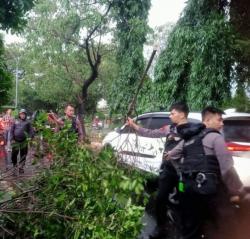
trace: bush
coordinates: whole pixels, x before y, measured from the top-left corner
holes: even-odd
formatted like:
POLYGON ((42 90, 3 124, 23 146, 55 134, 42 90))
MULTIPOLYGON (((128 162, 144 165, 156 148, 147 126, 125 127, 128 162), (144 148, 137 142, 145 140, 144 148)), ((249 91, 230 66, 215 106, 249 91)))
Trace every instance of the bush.
POLYGON ((112 150, 108 149, 101 151, 98 155, 84 147, 77 146, 75 135, 69 132, 67 127, 55 135, 50 129, 42 127, 38 122, 36 128, 48 143, 53 155, 53 164, 50 169, 44 172, 30 184, 32 191, 21 197, 16 196, 15 200, 11 201, 5 209, 0 215, 0 220, 3 227, 8 229, 1 235, 6 238, 68 238, 101 239, 136 238, 141 229, 141 217, 145 208, 139 202, 144 189, 143 187, 144 179, 140 173, 123 168, 118 165, 112 150), (6 231, 13 232, 13 237, 6 231))

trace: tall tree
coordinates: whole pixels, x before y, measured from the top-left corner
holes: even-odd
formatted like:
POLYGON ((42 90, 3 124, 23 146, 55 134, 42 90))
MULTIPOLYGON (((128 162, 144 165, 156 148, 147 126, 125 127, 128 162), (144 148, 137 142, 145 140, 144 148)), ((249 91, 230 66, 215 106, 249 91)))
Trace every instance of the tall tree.
MULTIPOLYGON (((2 0, 0 6, 0 29, 3 30, 7 30, 11 29, 13 31, 20 31, 24 26, 26 22, 26 12, 32 8, 35 0, 14 0, 10 1, 6 0, 2 0)), ((5 63, 3 62, 5 61, 3 53, 4 53, 4 47, 3 42, 2 35, 0 35, 0 105, 2 105, 8 102, 9 98, 9 92, 11 88, 11 74, 8 70, 5 63)))
POLYGON ((250 2, 246 0, 230 0, 230 21, 235 31, 234 56, 235 64, 234 76, 236 88, 236 99, 241 99, 234 102, 242 102, 238 105, 242 105, 240 107, 246 110, 250 111, 250 100, 246 93, 246 91, 250 89, 250 2), (246 102, 245 105, 241 103, 246 102))
POLYGON ((113 83, 112 91, 109 103, 113 112, 127 113, 128 107, 138 84, 144 68, 143 46, 146 41, 146 35, 149 29, 147 24, 148 12, 150 5, 150 0, 121 0, 115 1, 114 8, 114 14, 117 25, 116 36, 118 46, 117 55, 117 59, 119 70, 119 75, 113 83))
MULTIPOLYGON (((62 106, 69 102, 76 105, 81 94, 81 77, 80 73, 83 74, 87 71, 87 62, 82 56, 82 52, 79 51, 75 52, 68 51, 66 56, 62 53, 58 53, 60 56, 55 56, 49 60, 42 55, 37 47, 33 47, 33 43, 30 39, 27 47, 27 43, 22 43, 15 46, 14 44, 8 45, 6 49, 6 55, 7 63, 11 71, 15 71, 16 65, 16 56, 19 60, 19 74, 18 92, 19 98, 18 103, 20 107, 24 107, 32 111, 39 109, 57 111, 64 108, 62 106), (72 69, 72 75, 67 72, 61 64, 64 60, 67 64, 68 68, 72 69), (79 75, 79 80, 71 77, 73 75, 74 76, 79 75)), ((109 90, 112 83, 112 79, 116 78, 117 72, 117 68, 115 60, 115 51, 113 51, 113 44, 109 45, 102 45, 101 50, 103 54, 102 61, 99 71, 98 80, 91 85, 88 92, 88 96, 85 105, 86 114, 91 114, 96 112, 97 102, 102 98, 106 98, 109 90)), ((13 96, 16 94, 13 90, 13 96)))
POLYGON ((30 84, 41 93, 43 92, 44 96, 52 102, 54 97, 58 97, 57 100, 62 98, 61 102, 70 101, 77 102, 78 108, 78 113, 82 116, 86 108, 89 90, 94 81, 96 81, 99 75, 99 68, 101 63, 102 55, 109 50, 102 42, 102 38, 109 30, 109 15, 112 4, 113 3, 107 0, 94 1, 88 0, 74 0, 70 1, 66 0, 40 0, 37 3, 29 22, 26 34, 26 48, 29 54, 28 58, 30 65, 26 71, 25 82, 30 84))
POLYGON ((189 0, 183 13, 176 25, 170 36, 166 49, 162 52, 155 70, 155 89, 154 96, 158 107, 162 106, 166 107, 174 101, 180 100, 187 101, 192 110, 198 110, 207 104, 221 105, 225 99, 229 97, 230 93, 230 69, 232 65, 232 33, 224 10, 226 1, 213 0, 209 1, 201 0, 189 0))
POLYGON ((150 32, 147 37, 147 42, 145 46, 144 47, 144 51, 146 54, 146 59, 149 60, 152 53, 152 50, 156 49, 156 53, 148 72, 148 76, 144 82, 138 96, 138 101, 136 107, 136 109, 137 113, 141 113, 149 111, 153 111, 157 109, 155 108, 154 95, 154 71, 156 64, 161 52, 167 47, 168 41, 168 37, 172 30, 173 30, 174 24, 172 23, 167 23, 163 25, 158 27, 157 27, 150 32))
POLYGON ((4 47, 2 37, 0 34, 0 106, 4 105, 4 104, 8 103, 9 99, 9 93, 12 86, 12 77, 10 72, 9 72, 5 63, 4 54, 4 47))

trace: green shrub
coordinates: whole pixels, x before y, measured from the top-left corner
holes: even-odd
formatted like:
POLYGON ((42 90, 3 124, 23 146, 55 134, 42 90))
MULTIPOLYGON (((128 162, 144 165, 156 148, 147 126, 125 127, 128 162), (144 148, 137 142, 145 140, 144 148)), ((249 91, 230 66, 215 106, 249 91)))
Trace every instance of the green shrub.
POLYGON ((30 184, 31 187, 36 189, 32 194, 28 193, 24 199, 16 200, 8 204, 8 210, 4 213, 0 214, 0 219, 4 228, 15 233, 11 236, 6 232, 3 231, 5 238, 69 238, 113 239, 136 238, 141 229, 141 218, 144 208, 141 202, 141 197, 144 189, 143 187, 144 179, 140 173, 132 170, 120 167, 117 163, 116 158, 111 149, 106 149, 97 154, 83 146, 81 147, 76 145, 76 137, 69 132, 67 127, 56 134, 49 129, 43 127, 38 121, 36 127, 39 133, 43 135, 45 141, 49 144, 49 148, 53 155, 53 164, 50 169, 45 171, 30 184))

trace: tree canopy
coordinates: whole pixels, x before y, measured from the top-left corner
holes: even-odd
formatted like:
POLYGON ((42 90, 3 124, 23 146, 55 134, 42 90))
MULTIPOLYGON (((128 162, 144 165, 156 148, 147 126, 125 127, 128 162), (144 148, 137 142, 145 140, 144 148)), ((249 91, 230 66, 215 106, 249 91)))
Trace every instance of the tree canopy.
POLYGON ((220 105, 230 96, 230 71, 232 64, 232 36, 231 29, 225 15, 223 6, 219 5, 217 0, 209 1, 205 1, 189 0, 182 15, 170 35, 166 49, 161 54, 155 72, 155 84, 154 88, 155 94, 156 107, 164 106, 166 107, 175 101, 186 101, 193 110, 198 110, 207 104, 220 105))
POLYGON ((150 0, 128 0, 130 1, 123 0, 121 1, 116 1, 114 7, 114 17, 117 23, 116 36, 117 44, 118 48, 117 53, 117 61, 119 69, 119 76, 114 80, 111 91, 111 100, 109 102, 113 112, 117 111, 126 115, 128 108, 130 101, 131 101, 143 72, 144 67, 143 46, 146 41, 146 36, 149 29, 147 23, 148 13, 150 6, 150 0))
MULTIPOLYGON (((33 6, 35 0, 14 0, 10 1, 6 0, 2 0, 0 6, 0 29, 5 30, 20 31, 24 26, 26 22, 26 12, 30 10, 33 6)), ((10 92, 12 84, 11 79, 11 73, 9 72, 5 63, 4 54, 4 48, 2 36, 0 34, 0 105, 6 104, 9 100, 10 92)))
POLYGON ((26 13, 34 6, 35 0, 10 0, 12 1, 6 0, 2 0, 0 6, 0 29, 4 30, 8 30, 10 29, 13 31, 18 31, 22 30, 27 21, 27 17, 26 13))
POLYGON ((230 22, 235 32, 234 53, 235 64, 234 79, 234 83, 236 90, 235 98, 233 101, 233 105, 240 106, 241 110, 250 111, 250 102, 249 98, 246 93, 249 93, 250 81, 250 5, 249 1, 243 0, 232 0, 230 4, 230 22))
POLYGON ((112 58, 110 54, 111 50, 110 46, 102 42, 102 37, 109 31, 108 24, 108 15, 110 6, 110 2, 105 0, 96 2, 87 0, 83 1, 76 0, 72 1, 59 0, 55 1, 47 0, 42 0, 37 2, 29 21, 25 33, 25 37, 27 41, 23 44, 24 49, 22 59, 22 66, 25 71, 23 83, 24 101, 28 91, 31 96, 35 96, 41 102, 45 102, 44 106, 53 106, 54 110, 67 102, 72 102, 79 106, 84 103, 85 110, 91 109, 94 110, 97 100, 102 97, 102 86, 103 80, 97 84, 92 85, 93 81, 98 78, 102 79, 105 71, 102 67, 98 69, 101 63, 101 56, 104 55, 102 59, 103 62, 107 61, 106 56, 112 58))
POLYGON ((8 103, 9 99, 9 96, 12 85, 12 77, 10 72, 9 72, 5 63, 4 56, 4 50, 3 41, 1 35, 0 36, 0 106, 4 105, 4 104, 8 103))
MULTIPOLYGON (((38 0, 30 19, 26 33, 25 49, 21 63, 25 65, 24 77, 21 83, 21 89, 29 102, 30 97, 35 97, 39 105, 45 105, 49 107, 59 107, 58 102, 70 101, 76 103, 79 107, 84 105, 88 109, 95 108, 97 100, 103 97, 107 99, 112 111, 125 114, 132 99, 144 69, 143 47, 145 46, 147 34, 151 32, 147 24, 148 11, 150 7, 150 1, 118 0, 109 1, 105 0, 96 1, 86 0, 82 1, 78 0, 71 1, 65 0, 38 0), (111 41, 102 41, 113 31, 115 38, 111 41)), ((246 0, 235 1, 215 0, 207 1, 189 0, 179 20, 175 26, 165 30, 159 29, 164 34, 161 46, 162 51, 156 65, 154 77, 145 82, 138 99, 138 107, 140 111, 156 110, 167 107, 174 101, 187 101, 192 110, 200 110, 203 106, 210 104, 221 106, 230 101, 232 92, 242 95, 248 100, 250 53, 249 48, 249 5, 246 0)), ((24 9, 29 9, 27 4, 24 9)), ((155 34, 151 39, 155 40, 155 34)))

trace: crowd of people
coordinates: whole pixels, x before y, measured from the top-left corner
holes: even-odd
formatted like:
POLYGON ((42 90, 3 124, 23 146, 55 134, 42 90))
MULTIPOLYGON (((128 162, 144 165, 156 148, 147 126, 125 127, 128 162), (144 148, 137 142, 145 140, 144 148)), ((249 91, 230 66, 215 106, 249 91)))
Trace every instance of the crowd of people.
MULTIPOLYGON (((4 154, 5 164, 6 170, 13 169, 13 175, 16 176, 19 174, 23 174, 26 160, 28 152, 29 141, 33 139, 35 135, 35 131, 32 125, 32 121, 28 119, 27 111, 25 109, 21 109, 18 113, 17 119, 12 116, 12 109, 7 109, 5 113, 0 118, 0 123, 1 129, 0 133, 3 135, 4 141, 4 154)), ((83 129, 81 124, 78 118, 74 115, 75 113, 74 108, 71 104, 67 104, 64 109, 64 117, 59 118, 53 113, 48 114, 48 120, 54 124, 55 128, 55 132, 60 131, 66 124, 70 124, 70 132, 73 132, 77 134, 79 143, 83 142, 83 129)))

